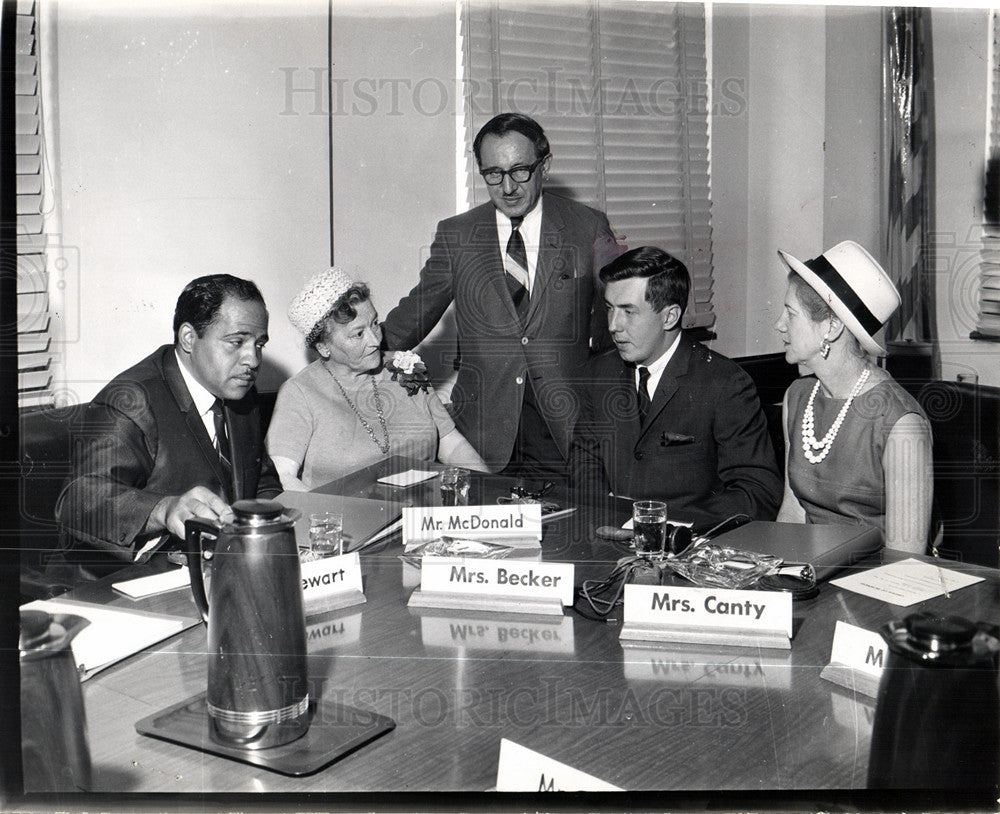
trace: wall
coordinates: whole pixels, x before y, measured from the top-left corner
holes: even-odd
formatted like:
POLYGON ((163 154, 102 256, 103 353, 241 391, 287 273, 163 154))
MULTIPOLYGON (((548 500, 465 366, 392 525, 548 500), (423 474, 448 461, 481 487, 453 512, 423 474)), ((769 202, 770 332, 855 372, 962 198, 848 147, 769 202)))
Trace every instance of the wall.
POLYGON ((934 253, 937 299, 937 322, 941 352, 942 378, 953 379, 960 373, 975 373, 983 385, 1000 386, 1000 368, 997 343, 970 341, 978 309, 978 245, 983 209, 983 182, 985 166, 986 108, 988 96, 988 64, 989 18, 987 10, 933 10, 936 146, 936 235, 934 253))
MULTIPOLYGON (((144 6, 142 18, 121 0, 75 0, 54 5, 54 116, 59 128, 53 160, 61 179, 62 239, 70 262, 66 278, 68 400, 89 399, 105 380, 169 338, 172 306, 183 283, 200 274, 223 270, 257 279, 271 307, 271 337, 260 387, 272 390, 307 359, 283 312, 303 279, 330 260, 328 125, 332 128, 335 262, 372 285, 376 305, 383 314, 414 284, 437 220, 456 211, 455 9, 447 0, 403 5, 334 3, 332 103, 326 102, 327 1, 246 5, 217 0, 205 5, 144 6)), ((717 349, 732 356, 780 350, 774 329, 785 287, 776 248, 807 257, 850 235, 877 250, 881 32, 878 10, 716 4, 712 11, 714 115, 712 126, 717 349)), ((939 323, 946 377, 971 366, 985 383, 997 383, 998 366, 986 363, 995 347, 967 340, 974 312, 974 264, 967 237, 979 222, 986 87, 986 11, 934 11, 938 138, 938 231, 956 243, 939 275, 939 323)), ((446 341, 429 355, 439 375, 446 373, 451 347, 446 341)))
POLYGON ((737 116, 717 108, 713 124, 713 226, 718 349, 732 356, 780 351, 782 344, 772 326, 779 316, 785 288, 785 270, 775 252, 779 247, 805 260, 848 236, 878 251, 878 165, 881 70, 879 10, 861 9, 716 5, 713 9, 713 88, 733 80, 745 89, 745 104, 737 116))

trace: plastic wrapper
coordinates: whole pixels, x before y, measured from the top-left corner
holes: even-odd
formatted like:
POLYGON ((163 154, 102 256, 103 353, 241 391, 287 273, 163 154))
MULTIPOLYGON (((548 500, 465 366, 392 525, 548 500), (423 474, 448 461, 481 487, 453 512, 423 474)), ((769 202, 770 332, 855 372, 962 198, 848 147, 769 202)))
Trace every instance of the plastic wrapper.
POLYGON ((762 577, 777 572, 784 562, 780 558, 770 555, 735 549, 710 542, 704 541, 693 544, 680 554, 663 561, 663 565, 700 587, 715 587, 733 589, 743 589, 754 585, 762 577))
POLYGON ((423 556, 466 557, 488 559, 506 558, 514 549, 509 546, 489 542, 450 537, 441 537, 434 540, 416 545, 407 549, 400 557, 404 561, 419 568, 423 556))

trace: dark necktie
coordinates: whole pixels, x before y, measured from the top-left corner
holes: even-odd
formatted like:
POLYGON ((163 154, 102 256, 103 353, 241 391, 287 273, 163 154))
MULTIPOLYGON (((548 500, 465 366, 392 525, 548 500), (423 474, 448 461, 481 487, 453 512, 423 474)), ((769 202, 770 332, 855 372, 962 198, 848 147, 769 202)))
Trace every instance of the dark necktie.
POLYGON ((517 217, 511 219, 512 231, 506 249, 506 283, 518 314, 522 320, 525 318, 529 302, 528 289, 528 265, 526 251, 522 236, 519 231, 523 218, 517 217))
POLYGON ((222 400, 218 398, 213 403, 211 408, 213 415, 215 434, 215 448, 219 455, 220 459, 227 474, 231 472, 231 452, 228 434, 226 425, 222 400))
POLYGON ((651 401, 648 392, 649 368, 642 366, 638 366, 639 379, 637 391, 638 401, 638 408, 640 424, 644 424, 650 407, 651 401))

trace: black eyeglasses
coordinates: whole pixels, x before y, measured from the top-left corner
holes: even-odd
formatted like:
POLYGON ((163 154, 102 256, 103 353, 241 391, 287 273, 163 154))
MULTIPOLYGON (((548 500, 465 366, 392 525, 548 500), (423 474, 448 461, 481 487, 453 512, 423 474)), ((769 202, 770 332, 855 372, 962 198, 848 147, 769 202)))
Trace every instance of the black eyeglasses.
POLYGON ((479 172, 487 185, 494 186, 502 184, 504 176, 508 176, 516 183, 526 183, 540 164, 550 155, 546 153, 535 162, 529 166, 520 166, 514 167, 508 170, 504 170, 497 168, 490 168, 479 172))

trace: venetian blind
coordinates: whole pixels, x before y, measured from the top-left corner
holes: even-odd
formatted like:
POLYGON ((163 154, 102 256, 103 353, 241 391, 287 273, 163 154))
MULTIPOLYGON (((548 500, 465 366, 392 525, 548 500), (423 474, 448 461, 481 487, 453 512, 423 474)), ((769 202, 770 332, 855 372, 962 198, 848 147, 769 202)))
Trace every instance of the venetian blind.
POLYGON ((980 260, 979 297, 977 323, 972 338, 1000 339, 1000 13, 993 11, 991 15, 991 33, 992 39, 991 58, 989 132, 988 136, 989 168, 986 191, 986 209, 983 230, 983 243, 980 260))
POLYGON ((33 0, 18 0, 16 20, 16 65, 15 88, 17 228, 18 397, 20 409, 51 406, 53 402, 51 365, 52 361, 43 208, 44 187, 43 168, 44 147, 41 122, 41 99, 39 82, 36 8, 33 0))
POLYGON ((465 0, 461 11, 469 204, 474 205, 489 198, 476 169, 470 146, 477 130, 498 112, 515 111, 534 117, 546 131, 554 157, 547 189, 606 211, 613 228, 632 247, 656 245, 685 261, 694 281, 684 327, 710 327, 714 321, 712 309, 712 245, 705 16, 702 4, 594 2, 568 5, 539 4, 532 7, 480 0, 465 0))

